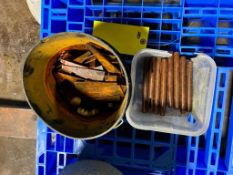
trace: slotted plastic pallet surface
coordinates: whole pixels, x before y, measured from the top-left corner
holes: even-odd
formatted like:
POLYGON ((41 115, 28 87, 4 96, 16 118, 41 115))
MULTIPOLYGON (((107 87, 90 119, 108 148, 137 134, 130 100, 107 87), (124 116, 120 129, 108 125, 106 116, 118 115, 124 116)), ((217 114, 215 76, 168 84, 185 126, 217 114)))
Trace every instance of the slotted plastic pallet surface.
POLYGON ((222 132, 224 128, 224 119, 227 108, 229 79, 233 64, 233 2, 226 0, 197 1, 189 0, 173 1, 170 5, 168 0, 161 1, 155 0, 150 0, 151 3, 133 0, 122 1, 118 0, 91 1, 75 0, 42 0, 42 11, 41 38, 60 32, 69 31, 79 31, 91 34, 94 20, 128 24, 150 26, 150 33, 148 47, 167 50, 177 50, 184 55, 191 55, 196 52, 205 52, 215 59, 217 63, 229 67, 219 67, 217 72, 215 93, 211 119, 209 128, 205 135, 198 137, 190 137, 154 132, 135 130, 126 122, 117 129, 98 139, 85 142, 64 137, 48 128, 42 121, 38 121, 37 145, 36 168, 36 174, 41 175, 55 175, 68 164, 83 158, 90 158, 108 161, 119 168, 125 175, 134 174, 155 174, 222 175, 233 174, 233 103, 231 103, 231 110, 228 123, 227 135, 222 138, 222 132))

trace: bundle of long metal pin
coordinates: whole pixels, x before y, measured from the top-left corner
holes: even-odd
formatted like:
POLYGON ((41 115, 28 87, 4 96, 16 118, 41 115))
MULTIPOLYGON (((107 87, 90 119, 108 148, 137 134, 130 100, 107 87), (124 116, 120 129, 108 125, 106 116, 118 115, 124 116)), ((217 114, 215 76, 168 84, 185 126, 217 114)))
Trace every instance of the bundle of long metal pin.
POLYGON ((169 58, 163 58, 159 57, 153 58, 146 58, 144 62, 143 73, 142 104, 142 112, 146 113, 147 112, 152 112, 158 114, 158 113, 163 117, 166 113, 166 107, 178 109, 183 113, 192 111, 192 99, 193 65, 192 61, 188 60, 185 56, 180 56, 178 52, 176 52, 169 58))
POLYGON ((73 109, 79 114, 86 117, 93 116, 100 112, 101 107, 105 111, 111 108, 111 109, 118 106, 123 98, 126 90, 126 86, 124 79, 124 75, 122 71, 119 63, 116 57, 110 52, 93 43, 89 43, 85 45, 78 45, 69 49, 69 48, 58 53, 57 60, 54 67, 53 73, 56 80, 58 87, 59 93, 65 101, 65 103, 69 105, 71 109, 73 109))

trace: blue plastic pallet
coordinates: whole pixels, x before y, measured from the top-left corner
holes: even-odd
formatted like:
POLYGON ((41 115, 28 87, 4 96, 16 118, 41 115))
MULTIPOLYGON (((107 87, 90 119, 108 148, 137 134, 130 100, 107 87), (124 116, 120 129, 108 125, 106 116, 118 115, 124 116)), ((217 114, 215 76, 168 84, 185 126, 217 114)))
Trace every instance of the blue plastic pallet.
POLYGON ((37 175, 55 175, 67 165, 80 159, 89 158, 103 160, 107 161, 118 167, 125 175, 136 174, 163 174, 214 175, 225 175, 233 173, 233 102, 231 106, 231 112, 229 118, 228 134, 225 140, 221 138, 227 94, 228 81, 228 77, 233 68, 218 68, 214 104, 212 111, 210 127, 205 135, 198 137, 190 137, 154 132, 136 130, 126 123, 119 128, 98 139, 84 142, 79 140, 71 139, 64 137, 48 128, 40 119, 38 122, 37 145, 37 156, 36 171, 37 175), (226 145, 226 148, 221 152, 221 146, 226 145))
MULTIPOLYGON (((218 70, 215 93, 210 126, 206 134, 199 137, 188 137, 155 132, 142 131, 134 129, 125 122, 121 127, 98 139, 89 141, 84 143, 80 141, 64 137, 46 127, 42 121, 38 121, 37 150, 36 175, 55 175, 68 164, 83 158, 93 158, 107 161, 118 167, 125 174, 181 174, 220 175, 233 174, 233 105, 232 103, 227 138, 222 138, 222 133, 226 107, 228 84, 228 78, 233 68, 219 68, 218 70)), ((111 3, 111 0, 42 0, 42 13, 41 38, 51 35, 58 32, 71 31, 79 31, 91 34, 94 20, 130 24, 150 26, 150 33, 148 47, 160 49, 173 50, 178 50, 184 55, 191 55, 195 52, 203 52, 207 53, 214 58, 219 65, 233 66, 233 2, 226 0, 212 0, 208 1, 186 0, 176 0, 171 4, 167 4, 168 0, 159 1, 154 0, 154 3, 147 3, 142 1, 124 0, 111 3)))
POLYGON ((219 63, 233 66, 232 60, 233 50, 233 2, 230 0, 208 0, 204 1, 198 0, 148 0, 153 3, 147 3, 140 0, 54 0, 43 0, 42 14, 41 37, 44 37, 58 32, 69 31, 81 31, 91 34, 94 20, 148 26, 150 27, 150 31, 148 47, 169 50, 179 50, 182 55, 191 55, 196 52, 204 52, 215 58, 219 63), (110 3, 112 2, 121 2, 119 3, 110 3), (223 61, 222 57, 226 58, 223 61), (169 4, 168 2, 174 2, 169 4))

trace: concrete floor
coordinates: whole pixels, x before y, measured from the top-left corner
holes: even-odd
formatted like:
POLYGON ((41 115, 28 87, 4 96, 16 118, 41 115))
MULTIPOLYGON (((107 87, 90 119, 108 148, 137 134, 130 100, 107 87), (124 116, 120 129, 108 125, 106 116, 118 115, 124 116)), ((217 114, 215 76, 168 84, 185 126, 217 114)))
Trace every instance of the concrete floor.
MULTIPOLYGON (((37 118, 33 111, 29 109, 22 109, 12 108, 0 107, 0 136, 5 137, 17 138, 26 139, 35 139, 36 137, 36 120, 37 118)), ((1 167, 1 163, 0 165, 1 167)), ((1 168, 0 170, 1 172, 1 168)))
MULTIPOLYGON (((26 4, 26 0, 1 0, 0 3, 0 57, 0 99, 19 100, 25 100, 25 97, 23 93, 21 73, 23 63, 28 51, 39 41, 39 26, 31 15, 26 4)), ((6 108, 0 107, 0 175, 30 175, 35 174, 35 151, 36 139, 35 141, 36 133, 36 118, 34 114, 31 110, 11 108, 6 108)), ((0 106, 4 105, 0 101, 0 106)))
POLYGON ((33 139, 23 139, 0 137, 0 175, 31 175, 35 174, 35 170, 34 172, 35 166, 35 140, 33 139))
POLYGON ((39 26, 32 16, 28 8, 25 0, 1 0, 0 3, 0 50, 0 90, 0 98, 16 100, 26 100, 23 91, 21 74, 24 61, 28 52, 35 44, 39 42, 39 26))

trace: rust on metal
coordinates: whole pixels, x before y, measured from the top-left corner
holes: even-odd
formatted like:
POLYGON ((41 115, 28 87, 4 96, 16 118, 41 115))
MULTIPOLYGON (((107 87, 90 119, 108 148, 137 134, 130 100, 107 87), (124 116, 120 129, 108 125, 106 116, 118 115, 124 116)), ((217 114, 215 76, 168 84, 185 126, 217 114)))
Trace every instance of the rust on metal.
POLYGON ((166 111, 167 97, 167 59, 162 59, 161 64, 161 78, 160 82, 161 80, 160 87, 160 115, 163 116, 164 116, 166 111))
POLYGON ((169 58, 168 59, 168 76, 167 91, 168 91, 167 96, 167 103, 169 107, 173 107, 174 103, 174 86, 173 88, 174 84, 173 86, 174 82, 173 84, 174 78, 174 68, 173 61, 174 63, 174 58, 173 56, 169 58))
POLYGON ((177 109, 179 109, 180 105, 180 57, 178 52, 175 52, 174 55, 174 86, 173 84, 174 92, 174 107, 177 109))
POLYGON ((157 58, 155 58, 155 63, 154 65, 155 69, 154 80, 155 78, 154 84, 155 82, 154 89, 154 112, 157 113, 159 112, 160 94, 160 88, 161 84, 160 86, 161 79, 160 81, 161 71, 161 58, 159 57, 157 58))
POLYGON ((192 104, 193 88, 193 62, 191 61, 187 61, 189 62, 186 62, 187 80, 187 111, 190 112, 192 111, 192 104))
POLYGON ((182 56, 181 55, 180 62, 180 107, 181 113, 185 113, 183 112, 187 111, 187 81, 186 64, 186 57, 182 56))

